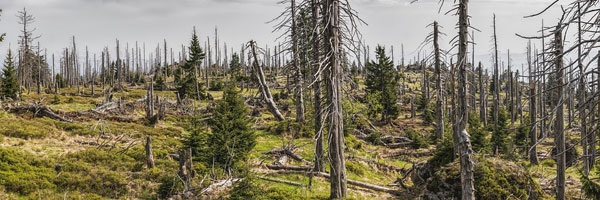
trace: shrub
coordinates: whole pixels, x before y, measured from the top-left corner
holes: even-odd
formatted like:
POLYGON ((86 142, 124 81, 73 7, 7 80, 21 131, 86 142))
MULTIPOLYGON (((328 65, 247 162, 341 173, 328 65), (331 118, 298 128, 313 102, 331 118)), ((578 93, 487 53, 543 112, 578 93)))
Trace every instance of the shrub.
POLYGON ((382 145, 383 143, 381 139, 381 138, 383 135, 383 133, 375 131, 369 134, 367 138, 367 141, 375 145, 382 145))
MULTIPOLYGON (((540 185, 532 179, 532 175, 522 167, 512 162, 498 159, 481 159, 475 163, 474 176, 475 195, 476 199, 538 199, 542 198, 542 191, 540 185)), ((432 194, 441 199, 448 199, 459 198, 461 195, 460 167, 458 161, 453 163, 438 170, 432 178, 428 181, 426 194, 432 194)))
POLYGON ((406 132, 407 137, 412 140, 411 147, 414 148, 427 148, 429 145, 427 141, 421 135, 417 133, 413 130, 412 129, 408 129, 406 132))
POLYGON ((212 112, 212 116, 209 122, 210 132, 205 131, 201 129, 194 129, 190 135, 184 142, 186 146, 191 147, 196 158, 204 162, 208 166, 214 164, 225 169, 229 168, 239 161, 245 160, 249 152, 256 144, 256 136, 250 126, 250 119, 247 115, 249 110, 244 106, 244 101, 240 96, 238 89, 231 84, 224 92, 223 99, 217 101, 215 110, 212 112))
POLYGON ((4 187, 7 191, 17 193, 21 195, 27 195, 41 189, 53 189, 56 187, 53 183, 56 173, 53 169, 51 160, 36 159, 35 156, 25 152, 21 152, 14 149, 6 148, 0 148, 0 185, 4 187))
POLYGON ((176 177, 172 175, 165 175, 160 178, 160 184, 157 192, 160 199, 165 199, 175 194, 179 191, 183 190, 183 185, 180 180, 176 177))
POLYGON ((224 89, 224 84, 222 80, 218 79, 214 80, 214 81, 210 83, 209 91, 220 91, 224 89))
POLYGON ((490 148, 490 143, 488 138, 489 132, 488 132, 482 127, 480 119, 478 114, 473 112, 469 114, 468 119, 468 133, 470 134, 472 147, 474 152, 482 152, 486 153, 489 152, 490 148))
POLYGON ((46 137, 57 130, 41 121, 44 119, 37 119, 27 120, 19 118, 3 118, 4 123, 0 123, 0 134, 10 137, 14 137, 18 138, 27 139, 35 138, 37 139, 46 137))

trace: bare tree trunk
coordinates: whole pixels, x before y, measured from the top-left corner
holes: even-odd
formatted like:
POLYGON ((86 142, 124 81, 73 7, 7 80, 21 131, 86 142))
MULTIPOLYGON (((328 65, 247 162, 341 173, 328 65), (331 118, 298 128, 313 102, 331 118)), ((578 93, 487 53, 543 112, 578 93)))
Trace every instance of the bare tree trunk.
POLYGON ((274 101, 269 88, 266 82, 264 75, 264 73, 258 62, 258 57, 256 51, 256 45, 254 41, 250 42, 252 53, 254 58, 254 62, 253 66, 254 66, 255 75, 257 78, 259 86, 259 90, 260 90, 263 97, 263 99, 267 105, 270 111, 278 121, 281 121, 285 119, 277 107, 274 101))
POLYGON ((459 119, 458 128, 462 133, 460 136, 461 147, 460 158, 461 168, 462 200, 475 200, 474 190, 473 163, 471 157, 472 151, 470 147, 469 135, 466 131, 468 116, 468 105, 467 107, 468 100, 467 93, 468 95, 467 82, 467 69, 466 71, 467 62, 468 26, 469 28, 468 15, 468 0, 460 0, 458 7, 459 17, 459 53, 458 64, 459 68, 458 109, 458 117, 459 119))
POLYGON ((494 32, 493 36, 494 44, 494 60, 495 58, 494 67, 494 81, 493 79, 494 85, 494 94, 493 111, 494 111, 493 115, 494 125, 494 129, 497 129, 498 120, 499 102, 499 92, 500 85, 499 80, 498 58, 498 47, 497 43, 496 26, 496 18, 494 13, 493 22, 493 26, 494 32))
POLYGON ((151 136, 149 135, 147 135, 146 138, 146 143, 145 147, 146 155, 147 167, 149 168, 153 168, 155 167, 153 155, 152 144, 151 136))
MULTIPOLYGON (((589 175, 590 167, 590 159, 588 153, 588 144, 587 123, 586 101, 586 89, 585 70, 583 65, 581 56, 582 54, 581 44, 582 44, 581 19, 581 7, 578 1, 578 11, 579 19, 577 20, 578 30, 578 53, 577 62, 579 69, 579 99, 578 103, 579 109, 579 114, 581 122, 581 138, 583 153, 583 159, 584 163, 583 172, 586 176, 589 175)), ((572 78, 572 70, 570 70, 569 73, 572 78)), ((569 88, 569 92, 572 93, 570 89, 569 88)), ((571 116, 568 117, 571 119, 571 116)), ((572 96, 568 97, 572 98, 572 96)))
POLYGON ((314 109, 315 131, 315 155, 314 170, 318 172, 322 172, 325 170, 323 160, 324 155, 322 123, 321 92, 321 76, 322 75, 318 74, 320 62, 321 62, 320 55, 319 24, 318 25, 319 9, 319 4, 318 0, 311 0, 312 16, 312 21, 314 28, 313 33, 313 44, 312 48, 313 54, 313 65, 315 76, 315 80, 313 84, 314 102, 314 109))
POLYGON ((563 45, 561 24, 558 24, 555 31, 554 44, 554 53, 555 77, 556 81, 553 81, 555 85, 554 94, 554 102, 556 117, 554 126, 555 132, 555 142, 557 151, 557 175, 556 190, 557 194, 556 199, 565 200, 565 184, 566 156, 564 126, 564 106, 562 101, 563 95, 563 65, 563 45))
POLYGON ((192 149, 190 148, 185 148, 187 149, 182 149, 179 153, 179 168, 178 175, 180 179, 184 182, 184 189, 186 192, 189 188, 189 186, 190 182, 194 175, 194 172, 192 164, 192 149))
POLYGON ((479 95, 480 101, 480 119, 483 123, 484 127, 487 126, 487 106, 486 108, 487 98, 486 93, 487 89, 484 85, 483 69, 481 62, 479 62, 478 70, 479 74, 479 89, 480 97, 479 95))
POLYGON ((346 198, 347 194, 347 181, 344 156, 344 140, 341 97, 342 99, 342 82, 343 70, 341 64, 341 42, 342 36, 340 30, 340 0, 326 0, 324 6, 325 11, 324 13, 325 41, 328 41, 325 55, 329 55, 329 61, 327 65, 327 94, 328 116, 329 149, 330 171, 330 199, 336 199, 346 198))
POLYGON ((436 138, 441 141, 443 139, 444 127, 443 103, 442 99, 443 97, 442 76, 440 60, 439 40, 438 35, 439 37, 439 30, 438 23, 436 20, 434 23, 434 45, 435 67, 435 72, 437 77, 436 80, 437 93, 436 104, 437 126, 436 134, 436 138))
POLYGON ((539 163, 537 155, 537 148, 536 144, 538 139, 537 128, 538 123, 537 122, 537 114, 536 112, 537 108, 535 95, 536 91, 536 83, 531 70, 531 44, 529 41, 527 51, 527 58, 529 75, 530 91, 529 93, 530 97, 529 114, 530 120, 531 126, 530 137, 529 158, 531 164, 536 165, 539 163))
POLYGON ((296 7, 295 0, 291 0, 291 17, 292 21, 291 34, 293 50, 294 61, 295 75, 296 81, 295 85, 296 107, 296 122, 304 122, 304 109, 303 90, 302 85, 303 87, 303 78, 301 69, 299 61, 300 61, 298 43, 297 27, 296 20, 296 7))

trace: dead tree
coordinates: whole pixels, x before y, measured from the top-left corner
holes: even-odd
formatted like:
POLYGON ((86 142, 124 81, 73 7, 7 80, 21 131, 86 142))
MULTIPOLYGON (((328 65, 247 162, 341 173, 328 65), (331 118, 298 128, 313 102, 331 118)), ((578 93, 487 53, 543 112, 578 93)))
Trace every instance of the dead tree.
POLYGON ((258 58, 256 51, 256 45, 254 41, 250 41, 249 44, 251 48, 252 54, 254 58, 254 60, 253 64, 255 75, 258 81, 260 91, 266 104, 270 111, 274 116, 276 120, 281 121, 285 119, 277 107, 274 101, 269 88, 266 82, 265 78, 264 73, 261 66, 259 65, 258 58))
POLYGON ((294 65, 296 76, 295 75, 296 81, 295 85, 296 107, 296 122, 304 122, 304 109, 303 90, 302 85, 303 87, 303 81, 302 72, 299 61, 300 61, 299 51, 298 44, 298 38, 296 16, 296 9, 295 0, 291 0, 291 16, 292 24, 291 28, 292 48, 292 53, 294 57, 294 65))
POLYGON ((555 113, 554 127, 555 133, 555 143, 557 151, 557 180, 556 185, 557 199, 565 199, 565 187, 566 155, 564 125, 563 84, 564 68, 563 59, 563 42, 562 25, 559 23, 556 27, 553 44, 554 68, 555 66, 554 75, 554 87, 555 87, 553 95, 554 99, 555 113))
POLYGON ((531 43, 529 41, 527 51, 527 58, 529 73, 529 77, 530 89, 529 93, 530 97, 529 107, 530 123, 532 123, 530 133, 530 147, 528 152, 529 156, 529 160, 531 164, 536 165, 538 164, 537 149, 537 125, 536 120, 537 116, 536 109, 537 111, 536 98, 536 82, 532 75, 531 67, 531 43))
POLYGON ((438 39, 439 33, 438 23, 436 20, 434 23, 434 39, 433 37, 434 45, 434 56, 436 79, 437 94, 436 103, 437 126, 436 134, 436 138, 441 141, 443 139, 444 127, 443 100, 442 102, 443 94, 442 79, 442 75, 440 59, 439 37, 438 39))
POLYGON ((151 119, 154 115, 154 88, 153 82, 155 81, 152 78, 151 80, 147 90, 146 105, 146 117, 147 119, 151 119))
POLYGON ((467 72, 466 68, 467 64, 467 54, 469 19, 468 10, 468 0, 459 0, 458 11, 459 20, 458 24, 459 28, 459 39, 458 47, 459 51, 458 56, 459 79, 458 98, 458 119, 459 117, 458 129, 463 132, 460 137, 461 145, 460 157, 461 163, 460 169, 462 190, 462 200, 475 200, 474 190, 473 163, 471 158, 472 150, 470 150, 470 143, 468 134, 466 130, 468 115, 468 101, 467 76, 467 72))
POLYGON ((312 33, 312 47, 313 59, 314 77, 315 79, 313 83, 314 103, 313 101, 314 107, 315 135, 315 155, 314 170, 318 172, 324 172, 324 158, 323 135, 322 110, 321 106, 322 102, 321 93, 321 76, 318 72, 320 68, 321 61, 320 52, 321 45, 319 35, 320 27, 319 23, 320 9, 320 2, 317 0, 311 0, 312 17, 312 22, 314 27, 312 33))
POLYGON ((195 176, 194 171, 192 165, 192 150, 191 148, 188 148, 180 150, 179 155, 179 170, 177 175, 183 183, 184 187, 184 191, 188 191, 189 189, 191 179, 195 176))
POLYGON ((499 94, 500 94, 499 90, 500 86, 499 79, 499 71, 498 52, 498 47, 496 29, 496 17, 494 13, 493 20, 493 27, 494 55, 494 76, 493 80, 494 86, 494 94, 493 107, 493 111, 494 129, 497 129, 498 120, 499 104, 500 99, 499 94))
POLYGON ((155 166, 153 155, 152 144, 151 136, 149 135, 147 135, 146 138, 146 142, 145 146, 146 156, 147 167, 150 168, 154 168, 155 166))
POLYGON ((460 141, 460 172, 462 191, 462 200, 475 199, 474 178, 474 170, 475 166, 472 157, 473 151, 471 147, 470 137, 466 130, 462 130, 460 136, 459 135, 460 141))
POLYGON ((480 106, 479 104, 480 119, 483 123, 484 127, 487 126, 487 95, 486 93, 487 89, 484 84, 483 69, 481 62, 479 62, 478 73, 479 71, 479 90, 480 106))

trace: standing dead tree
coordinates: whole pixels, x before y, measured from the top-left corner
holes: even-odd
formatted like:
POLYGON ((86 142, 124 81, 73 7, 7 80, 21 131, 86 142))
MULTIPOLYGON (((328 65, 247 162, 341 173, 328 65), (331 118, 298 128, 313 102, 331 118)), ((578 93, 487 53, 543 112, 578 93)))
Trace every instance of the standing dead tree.
POLYGON ((326 88, 326 112, 328 127, 328 140, 329 152, 328 156, 330 164, 330 199, 336 199, 345 198, 347 195, 347 181, 344 152, 344 141, 343 112, 341 103, 343 95, 342 90, 344 83, 344 71, 342 65, 347 57, 343 56, 349 52, 356 52, 358 48, 354 45, 360 40, 361 36, 357 29, 357 23, 362 23, 348 1, 340 0, 323 0, 323 19, 321 25, 314 25, 323 27, 322 37, 325 44, 324 48, 323 66, 318 72, 324 72, 324 76, 326 88))
MULTIPOLYGON (((284 31, 282 37, 286 38, 283 44, 284 48, 284 51, 290 51, 292 55, 292 61, 294 73, 294 91, 296 111, 296 122, 304 122, 304 109, 303 86, 304 79, 302 73, 300 53, 299 45, 300 41, 299 41, 301 33, 299 30, 298 20, 303 18, 298 14, 298 10, 302 5, 297 4, 296 0, 284 0, 278 3, 281 4, 289 4, 290 6, 285 8, 284 12, 272 21, 281 20, 275 26, 274 32, 277 31, 284 31)), ((264 59, 268 61, 268 56, 264 59)))
POLYGON ((436 138, 440 140, 443 139, 444 127, 444 114, 443 110, 444 106, 443 101, 444 93, 444 89, 442 85, 443 79, 442 71, 441 66, 443 61, 442 54, 445 50, 440 49, 439 41, 442 35, 446 35, 439 31, 441 27, 437 21, 432 22, 434 23, 428 25, 427 27, 431 27, 434 29, 419 46, 418 50, 420 51, 426 46, 432 45, 432 53, 424 58, 424 62, 422 65, 423 69, 424 83, 424 95, 427 102, 429 98, 428 85, 429 81, 425 71, 425 67, 428 63, 432 63, 435 67, 435 86, 437 90, 436 96, 436 134, 436 138))

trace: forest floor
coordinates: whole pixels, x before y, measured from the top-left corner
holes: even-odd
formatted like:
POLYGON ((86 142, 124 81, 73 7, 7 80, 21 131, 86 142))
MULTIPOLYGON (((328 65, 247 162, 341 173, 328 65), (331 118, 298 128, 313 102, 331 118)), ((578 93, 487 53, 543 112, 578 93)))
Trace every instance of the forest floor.
MULTIPOLYGON (((102 104, 101 88, 96 88, 96 95, 92 97, 88 88, 79 95, 76 88, 62 88, 59 95, 47 94, 24 93, 20 101, 11 104, 30 105, 41 103, 47 106, 58 115, 63 116, 73 122, 64 122, 44 117, 39 117, 30 112, 12 112, 0 109, 0 199, 157 199, 160 185, 168 175, 176 175, 179 162, 171 157, 183 146, 182 141, 188 133, 190 116, 186 113, 170 111, 165 119, 151 126, 146 119, 143 105, 136 105, 104 115, 91 114, 86 112, 102 104), (152 135, 156 168, 146 168, 144 145, 146 135, 152 135)), ((255 108, 259 113, 252 116, 257 136, 257 144, 251 153, 248 162, 254 175, 261 178, 290 181, 304 185, 297 186, 261 179, 257 181, 267 190, 284 191, 289 199, 327 199, 329 195, 329 180, 319 177, 312 177, 307 173, 289 173, 279 170, 271 170, 266 166, 275 162, 276 157, 264 154, 293 144, 295 154, 310 162, 314 160, 314 141, 311 135, 297 136, 293 124, 293 103, 290 98, 278 102, 288 120, 278 123, 265 108, 255 108)), ((418 197, 419 190, 412 189, 410 179, 404 182, 408 188, 403 188, 394 182, 402 178, 417 163, 427 161, 432 155, 436 145, 415 149, 408 147, 390 148, 359 139, 354 134, 346 134, 346 166, 348 179, 399 190, 400 196, 349 185, 349 199, 412 199, 418 197)), ((414 130, 420 137, 430 138, 435 126, 426 124, 420 117, 410 118, 410 104, 403 103, 401 115, 390 124, 384 125, 376 120, 370 120, 373 127, 383 133, 398 136, 406 136, 406 130, 414 130)), ((549 138, 540 145, 540 165, 532 166, 521 157, 518 163, 525 167, 541 185, 546 198, 552 198, 552 185, 555 174, 555 164, 549 155, 553 141, 549 138)), ((130 103, 145 97, 147 91, 141 86, 128 86, 126 91, 116 92, 113 97, 130 103)), ((574 199, 581 197, 578 167, 572 167, 567 170, 568 196, 574 199)), ((346 103, 345 112, 358 112, 366 109, 366 105, 356 101, 346 103)), ((419 95, 418 75, 412 73, 413 84, 408 85, 409 91, 406 95, 419 95)), ((172 101, 177 100, 174 91, 155 91, 158 95, 172 101)), ((212 101, 194 101, 193 106, 201 109, 208 106, 212 101)), ((198 187, 205 186, 210 182, 199 183, 205 174, 199 174, 195 179, 198 187)), ((295 166, 308 166, 307 163, 291 160, 286 165, 295 166)), ((210 166, 195 165, 196 171, 209 171, 210 166)), ((221 99, 222 91, 209 91, 215 99, 221 99)), ((243 95, 247 97, 255 95, 257 90, 244 90, 243 95)), ((281 93, 281 88, 273 88, 273 94, 281 93)), ((575 132, 569 132, 569 137, 576 138, 575 132)), ((520 122, 516 122, 512 127, 518 127, 520 122)))

